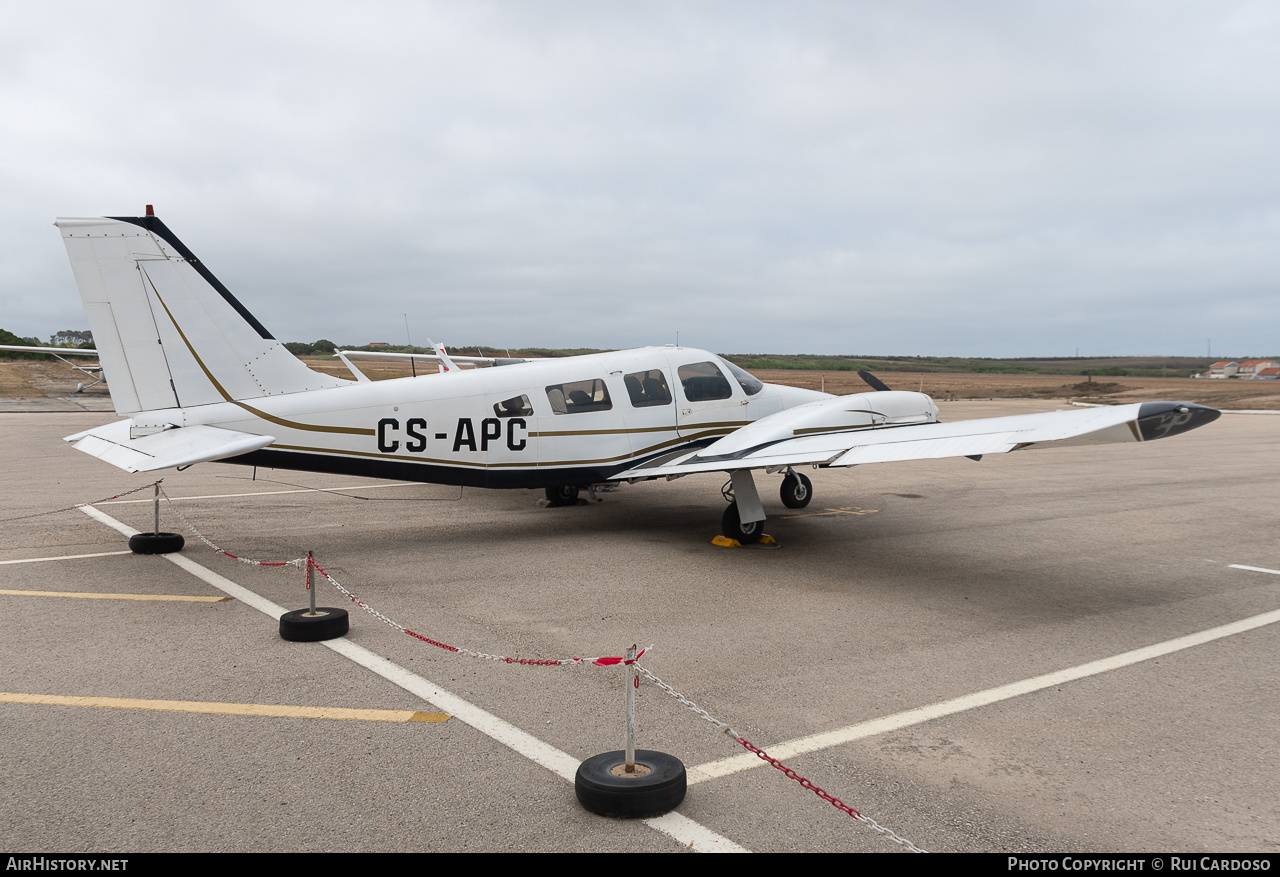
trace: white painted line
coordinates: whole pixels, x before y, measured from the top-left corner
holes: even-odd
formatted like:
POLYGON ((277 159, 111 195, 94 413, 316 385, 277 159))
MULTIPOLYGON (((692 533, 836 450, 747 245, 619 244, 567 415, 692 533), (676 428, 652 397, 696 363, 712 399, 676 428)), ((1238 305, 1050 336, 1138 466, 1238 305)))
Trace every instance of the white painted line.
POLYGON ((1278 575, 1280 575, 1280 570, 1277 570, 1237 564, 1229 564, 1229 568, 1260 572, 1278 575))
MULTIPOLYGON (((765 747, 772 757, 781 760, 904 728, 1149 660, 1280 621, 1280 609, 1092 662, 923 707, 864 722, 844 728, 765 747)), ((748 753, 688 768, 690 785, 768 764, 754 754, 748 753)))
MULTIPOLYGON (((477 730, 572 783, 580 761, 522 730, 357 644, 341 638, 318 643, 344 656, 430 703, 477 730)), ((643 820, 645 824, 673 838, 687 848, 702 852, 750 852, 744 848, 685 817, 672 813, 660 818, 643 820)), ((276 619, 287 610, 177 553, 159 555, 216 588, 276 619)), ((127 536, 140 532, 90 506, 80 508, 87 515, 127 536)))
POLYGON ((0 561, 0 565, 19 564, 52 561, 86 558, 132 554, 133 552, 129 550, 119 551, 94 553, 62 556, 58 556, 35 558, 0 561))
MULTIPOLYGON (((366 485, 358 485, 349 487, 309 488, 214 495, 181 496, 167 497, 174 502, 192 500, 268 496, 288 494, 320 492, 335 492, 353 490, 379 489, 406 486, 425 486, 418 482, 397 483, 366 485)), ((103 501, 98 505, 119 504, 154 503, 154 497, 144 499, 103 501)))

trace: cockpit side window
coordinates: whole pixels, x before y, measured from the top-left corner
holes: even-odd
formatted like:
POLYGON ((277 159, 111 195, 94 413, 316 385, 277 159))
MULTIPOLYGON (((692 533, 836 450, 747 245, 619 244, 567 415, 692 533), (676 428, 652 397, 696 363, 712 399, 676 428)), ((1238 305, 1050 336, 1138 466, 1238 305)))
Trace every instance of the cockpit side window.
POLYGON ((672 398, 664 374, 659 368, 625 375, 624 380, 633 407, 651 407, 671 404, 672 398))
POLYGON ((713 362, 710 361, 680 366, 678 372, 686 399, 691 402, 710 401, 729 399, 732 395, 732 386, 713 362))
POLYGON ((533 409, 527 395, 521 395, 494 404, 494 410, 497 417, 528 417, 533 415, 533 409))
POLYGON ((569 414, 611 410, 612 405, 605 382, 598 378, 545 387, 554 414, 569 414))
POLYGON ((753 396, 760 392, 763 388, 764 384, 759 380, 745 370, 726 360, 722 360, 723 364, 727 367, 744 391, 749 396, 753 396))

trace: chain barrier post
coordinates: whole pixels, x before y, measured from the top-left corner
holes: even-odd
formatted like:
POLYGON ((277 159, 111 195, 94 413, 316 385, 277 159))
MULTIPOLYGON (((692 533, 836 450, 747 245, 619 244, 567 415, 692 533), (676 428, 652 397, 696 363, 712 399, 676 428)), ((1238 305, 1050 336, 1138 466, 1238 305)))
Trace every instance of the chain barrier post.
POLYGON ((312 616, 316 616, 316 599, 315 595, 316 591, 313 581, 313 568, 314 562, 313 555, 313 551, 308 550, 306 565, 306 587, 309 593, 309 609, 312 616))
POLYGON ((160 513, 161 479, 152 483, 153 491, 153 530, 149 533, 137 533, 130 537, 128 543, 131 551, 137 554, 165 554, 180 551, 186 542, 181 534, 160 532, 160 513))
POLYGON ((289 611, 279 617, 279 634, 285 640, 299 642, 314 642, 332 639, 345 635, 349 630, 349 615, 346 609, 331 607, 317 607, 312 569, 319 569, 310 550, 305 560, 305 586, 309 595, 309 608, 289 611))
POLYGON ((687 792, 687 774, 684 764, 677 758, 665 753, 635 748, 635 696, 639 681, 637 674, 638 648, 633 644, 626 652, 623 662, 627 668, 625 705, 626 748, 593 756, 580 764, 575 777, 575 794, 584 808, 598 815, 629 818, 646 818, 662 815, 680 806, 687 792))
POLYGON ((627 670, 626 681, 625 713, 626 735, 625 770, 626 774, 633 774, 636 770, 635 757, 635 693, 638 683, 635 667, 637 645, 633 644, 626 652, 626 666, 627 670))

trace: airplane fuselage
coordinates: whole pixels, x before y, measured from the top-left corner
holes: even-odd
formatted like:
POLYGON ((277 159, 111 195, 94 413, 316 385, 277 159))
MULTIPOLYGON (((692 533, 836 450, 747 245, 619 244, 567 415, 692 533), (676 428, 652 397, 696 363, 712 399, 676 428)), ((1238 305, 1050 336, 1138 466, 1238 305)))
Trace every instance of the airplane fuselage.
MULTIPOLYGON (((224 460, 232 463, 493 488, 532 488, 605 481, 640 462, 668 453, 698 447, 785 409, 835 398, 825 393, 757 382, 708 351, 677 347, 656 347, 339 386, 327 389, 147 413, 151 419, 186 426, 202 424, 275 437, 270 447, 224 460)), ((920 397, 920 415, 933 404, 921 394, 894 394, 920 397)))

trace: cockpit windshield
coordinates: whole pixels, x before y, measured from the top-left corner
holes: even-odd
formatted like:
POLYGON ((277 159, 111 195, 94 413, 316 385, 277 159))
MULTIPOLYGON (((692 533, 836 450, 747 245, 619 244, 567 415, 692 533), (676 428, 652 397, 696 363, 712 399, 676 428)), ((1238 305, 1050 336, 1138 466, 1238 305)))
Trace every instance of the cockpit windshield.
POLYGON ((763 383, 743 369, 726 360, 721 359, 720 362, 729 370, 748 396, 753 396, 760 392, 763 388, 763 383))

